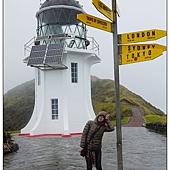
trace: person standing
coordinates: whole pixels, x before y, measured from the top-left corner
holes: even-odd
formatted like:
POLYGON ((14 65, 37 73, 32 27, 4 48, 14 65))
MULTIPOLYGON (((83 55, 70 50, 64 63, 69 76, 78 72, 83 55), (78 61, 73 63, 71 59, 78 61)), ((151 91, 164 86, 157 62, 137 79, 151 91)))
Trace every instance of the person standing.
POLYGON ((95 166, 97 170, 102 170, 101 160, 102 156, 102 150, 101 152, 102 144, 102 139, 104 132, 110 132, 115 130, 114 126, 111 123, 109 119, 110 114, 104 111, 101 111, 96 117, 94 121, 90 120, 87 122, 84 128, 83 133, 81 137, 79 153, 80 152, 87 146, 87 151, 85 155, 86 164, 87 166, 87 170, 92 170, 93 165, 95 166))

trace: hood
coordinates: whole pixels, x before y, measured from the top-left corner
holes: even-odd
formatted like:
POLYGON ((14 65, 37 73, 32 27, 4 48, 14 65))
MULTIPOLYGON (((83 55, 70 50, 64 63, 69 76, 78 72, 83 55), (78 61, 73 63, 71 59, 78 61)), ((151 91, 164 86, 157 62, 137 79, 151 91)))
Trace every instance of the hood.
POLYGON ((97 119, 98 119, 99 116, 104 116, 105 117, 108 113, 104 111, 100 111, 97 115, 95 119, 93 120, 98 123, 97 119))

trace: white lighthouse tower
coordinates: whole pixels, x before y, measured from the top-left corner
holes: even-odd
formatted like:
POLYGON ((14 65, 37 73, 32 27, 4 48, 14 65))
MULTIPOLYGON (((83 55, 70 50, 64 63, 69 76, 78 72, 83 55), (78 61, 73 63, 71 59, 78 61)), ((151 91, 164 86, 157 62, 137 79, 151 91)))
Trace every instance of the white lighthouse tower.
POLYGON ((46 0, 41 6, 39 10, 36 14, 37 22, 37 36, 33 41, 33 45, 26 44, 25 48, 28 50, 30 47, 29 57, 23 60, 29 66, 33 67, 35 70, 35 104, 32 116, 28 123, 21 131, 21 135, 33 136, 54 135, 69 136, 82 133, 85 123, 89 120, 95 118, 91 100, 91 84, 90 69, 92 65, 100 62, 100 58, 98 56, 98 45, 93 38, 88 38, 87 35, 86 25, 77 20, 77 14, 81 13, 85 13, 78 1, 72 0, 46 0))

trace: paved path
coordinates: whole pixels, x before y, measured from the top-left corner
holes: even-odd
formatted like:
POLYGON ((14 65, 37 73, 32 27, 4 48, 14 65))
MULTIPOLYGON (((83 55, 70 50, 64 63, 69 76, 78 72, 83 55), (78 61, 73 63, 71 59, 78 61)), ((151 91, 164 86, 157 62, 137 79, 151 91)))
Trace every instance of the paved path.
POLYGON ((145 122, 143 118, 142 119, 143 113, 143 112, 141 108, 137 107, 133 107, 135 106, 131 107, 131 108, 133 115, 134 116, 131 116, 128 122, 129 123, 127 123, 121 126, 126 127, 142 127, 145 122))
MULTIPOLYGON (((15 135, 13 138, 15 142, 19 144, 19 149, 17 152, 5 155, 3 161, 3 169, 6 170, 86 170, 85 158, 81 157, 78 152, 80 141, 81 136, 73 136, 70 138, 54 137, 43 137, 31 138, 20 136, 15 135)), ((135 127, 137 128, 129 127, 122 127, 123 163, 124 170, 167 170, 166 164, 167 148, 167 140, 166 136, 151 132, 147 129, 143 127, 135 127)), ((102 146, 102 160, 103 170, 117 170, 117 152, 116 145, 117 147, 116 131, 104 134, 102 146)), ((96 170, 95 168, 92 170, 96 170)))

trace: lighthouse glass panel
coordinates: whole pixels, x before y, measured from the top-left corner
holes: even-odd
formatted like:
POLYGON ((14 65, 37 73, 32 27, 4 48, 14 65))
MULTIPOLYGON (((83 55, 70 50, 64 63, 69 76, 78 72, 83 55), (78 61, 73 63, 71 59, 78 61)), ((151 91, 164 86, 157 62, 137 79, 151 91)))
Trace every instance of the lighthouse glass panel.
POLYGON ((58 38, 58 37, 50 39, 43 40, 42 39, 41 44, 52 44, 60 42, 64 42, 69 46, 70 41, 73 39, 75 40, 75 42, 71 48, 85 49, 87 48, 85 44, 86 32, 86 25, 78 20, 77 18, 77 14, 82 13, 79 11, 68 7, 63 8, 62 7, 58 8, 53 8, 46 10, 43 11, 38 14, 37 15, 37 19, 38 23, 37 28, 37 36, 43 37, 41 36, 47 36, 61 34, 66 34, 70 37, 68 38, 58 38), (81 38, 72 38, 75 37, 80 37, 81 38))
POLYGON ((58 119, 58 99, 51 99, 51 106, 52 116, 52 120, 54 120, 58 119))
POLYGON ((71 77, 72 83, 77 83, 78 81, 78 64, 76 63, 71 63, 71 77))

